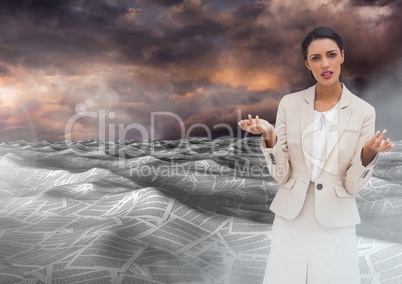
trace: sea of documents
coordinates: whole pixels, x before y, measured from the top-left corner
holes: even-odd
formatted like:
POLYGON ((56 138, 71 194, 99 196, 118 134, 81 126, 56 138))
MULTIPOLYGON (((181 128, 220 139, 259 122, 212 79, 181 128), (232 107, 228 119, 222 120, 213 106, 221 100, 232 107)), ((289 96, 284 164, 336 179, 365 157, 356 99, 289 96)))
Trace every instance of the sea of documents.
MULTIPOLYGON (((203 139, 195 141, 184 149, 160 140, 158 146, 148 152, 133 142, 103 145, 102 152, 98 140, 78 143, 74 151, 65 143, 40 142, 32 143, 24 141, 0 144, 0 283, 97 283, 125 283, 148 284, 154 283, 221 284, 262 284, 271 244, 271 228, 274 215, 268 208, 279 187, 267 170, 264 158, 258 147, 258 139, 223 139, 211 149, 211 142, 203 139)), ((362 220, 357 229, 362 284, 402 284, 402 183, 402 143, 397 144, 397 149, 380 157, 370 183, 359 194, 357 201, 362 220)))

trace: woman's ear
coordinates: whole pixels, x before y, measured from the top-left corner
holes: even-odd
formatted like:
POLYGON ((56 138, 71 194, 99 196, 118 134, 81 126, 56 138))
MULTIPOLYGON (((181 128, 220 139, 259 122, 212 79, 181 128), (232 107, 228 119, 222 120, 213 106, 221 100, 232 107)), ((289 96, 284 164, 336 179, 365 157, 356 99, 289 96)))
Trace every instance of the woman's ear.
POLYGON ((341 65, 343 63, 345 58, 344 55, 344 50, 342 50, 341 55, 341 65))
POLYGON ((308 60, 305 60, 305 64, 308 70, 312 70, 311 69, 307 61, 308 60))

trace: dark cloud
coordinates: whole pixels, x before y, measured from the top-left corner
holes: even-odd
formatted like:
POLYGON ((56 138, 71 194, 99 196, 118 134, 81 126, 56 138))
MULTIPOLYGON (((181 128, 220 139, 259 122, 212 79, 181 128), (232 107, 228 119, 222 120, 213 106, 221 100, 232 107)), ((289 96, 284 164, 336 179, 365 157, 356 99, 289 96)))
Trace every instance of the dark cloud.
MULTIPOLYGON (((346 57, 342 72, 342 80, 363 97, 372 87, 373 80, 394 73, 402 56, 402 36, 400 32, 402 0, 352 1, 323 1, 320 5, 308 0, 301 1, 296 5, 287 1, 245 1, 147 0, 142 1, 20 0, 0 2, 0 79, 6 78, 5 86, 11 97, 26 96, 42 103, 27 111, 39 137, 49 137, 49 129, 54 132, 64 127, 52 127, 45 122, 45 114, 53 120, 67 121, 74 113, 76 104, 88 101, 93 101, 92 109, 103 108, 117 113, 116 123, 128 124, 134 121, 143 124, 149 131, 151 127, 151 111, 166 111, 177 114, 186 126, 202 122, 211 129, 217 121, 223 121, 237 129, 236 109, 262 115, 274 123, 276 102, 286 93, 302 89, 314 83, 304 65, 300 50, 300 44, 306 34, 315 26, 330 26, 344 37, 346 57), (48 132, 41 132, 44 124, 48 132)), ((172 119, 161 120, 154 130, 162 137, 174 139, 180 132, 172 119)), ((81 125, 91 129, 92 120, 83 120, 81 125)), ((224 134, 226 129, 213 130, 214 135, 224 134)), ((1 122, 0 132, 7 127, 1 122)), ((51 137, 61 137, 59 132, 51 137)))
POLYGON ((140 2, 144 5, 155 5, 168 6, 173 6, 181 4, 185 1, 183 0, 144 0, 140 2))
POLYGON ((39 26, 49 24, 53 25, 55 20, 58 27, 63 28, 82 26, 83 23, 93 27, 97 25, 102 25, 110 23, 110 20, 115 18, 122 14, 126 13, 128 8, 128 1, 117 1, 91 0, 87 1, 73 0, 60 0, 56 1, 50 0, 18 0, 14 1, 0 1, 0 13, 6 16, 17 18, 23 18, 25 17, 31 19, 33 23, 39 26))
POLYGON ((63 68, 72 60, 74 64, 84 58, 88 60, 105 54, 110 51, 102 44, 108 39, 104 35, 104 30, 112 29, 117 18, 126 13, 128 9, 122 1, 61 1, 41 0, 27 1, 0 1, 0 10, 2 15, 0 19, 2 40, 7 45, 0 48, 0 54, 3 60, 13 63, 20 63, 25 64, 29 67, 44 67, 51 65, 63 68))
POLYGON ((385 6, 398 1, 399 0, 353 0, 350 2, 354 5, 359 6, 385 6))
POLYGON ((10 75, 8 74, 10 74, 9 69, 5 67, 0 65, 0 76, 10 75))

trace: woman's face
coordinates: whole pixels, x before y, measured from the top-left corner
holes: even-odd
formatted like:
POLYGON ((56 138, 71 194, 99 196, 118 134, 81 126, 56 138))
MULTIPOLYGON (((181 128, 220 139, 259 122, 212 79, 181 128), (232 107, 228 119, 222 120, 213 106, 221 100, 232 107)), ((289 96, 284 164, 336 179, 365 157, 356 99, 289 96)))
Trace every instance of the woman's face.
POLYGON ((344 60, 344 51, 340 51, 339 47, 334 40, 326 38, 322 39, 316 39, 312 41, 308 47, 307 52, 307 58, 305 61, 307 68, 312 71, 313 75, 319 84, 326 86, 330 86, 334 84, 339 82, 339 78, 340 74, 341 66, 344 60))

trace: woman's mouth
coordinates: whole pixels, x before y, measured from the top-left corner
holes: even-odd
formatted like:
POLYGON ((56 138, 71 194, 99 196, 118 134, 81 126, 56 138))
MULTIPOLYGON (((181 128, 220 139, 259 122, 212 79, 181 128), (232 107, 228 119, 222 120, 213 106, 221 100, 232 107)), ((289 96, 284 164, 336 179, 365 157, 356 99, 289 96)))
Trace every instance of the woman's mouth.
POLYGON ((321 75, 324 79, 328 79, 331 78, 331 77, 333 73, 334 72, 328 71, 323 71, 325 72, 321 73, 321 75))

